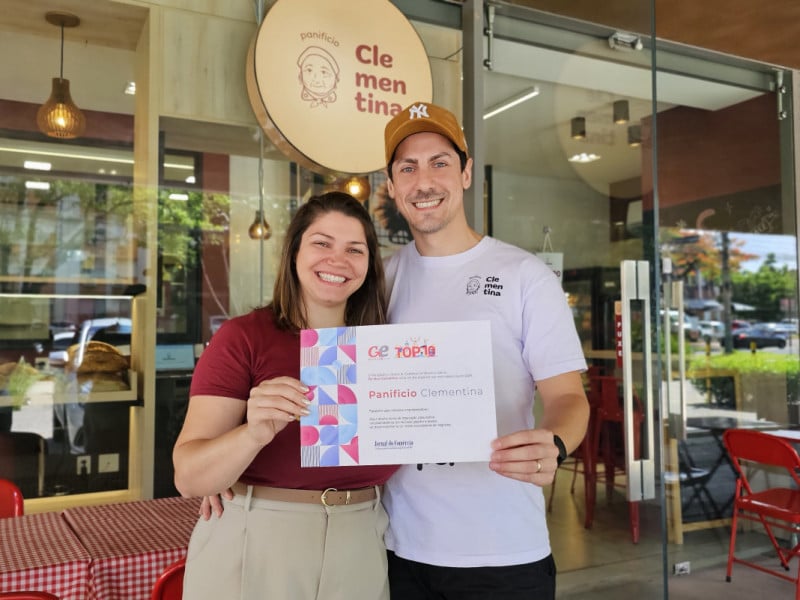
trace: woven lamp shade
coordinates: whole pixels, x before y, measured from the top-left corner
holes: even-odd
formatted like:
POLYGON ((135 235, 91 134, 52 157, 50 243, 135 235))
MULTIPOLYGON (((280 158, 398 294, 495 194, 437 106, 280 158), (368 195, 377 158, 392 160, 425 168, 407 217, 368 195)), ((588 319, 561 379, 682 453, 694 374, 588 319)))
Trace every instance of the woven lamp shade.
POLYGON ((369 197, 371 192, 371 187, 368 178, 363 176, 354 176, 346 181, 343 186, 343 191, 351 195, 363 205, 369 197))
POLYGON ((54 76, 52 80, 52 91, 50 97, 39 109, 37 115, 37 124, 40 130, 48 136, 63 139, 72 139, 82 135, 86 126, 85 117, 72 100, 69 87, 69 80, 54 76))

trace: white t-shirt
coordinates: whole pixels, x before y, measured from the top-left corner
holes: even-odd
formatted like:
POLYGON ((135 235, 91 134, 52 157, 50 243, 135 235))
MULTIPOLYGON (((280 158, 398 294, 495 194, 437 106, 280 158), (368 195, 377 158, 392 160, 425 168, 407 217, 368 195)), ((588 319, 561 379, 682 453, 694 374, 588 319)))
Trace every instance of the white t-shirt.
MULTIPOLYGON (((389 315, 390 323, 442 321, 489 320, 491 325, 498 435, 533 427, 534 381, 587 368, 566 297, 555 275, 540 259, 521 249, 485 236, 477 245, 464 253, 442 257, 421 257, 412 241, 386 260, 387 283, 390 291, 389 315)), ((498 475, 488 468, 488 463, 404 465, 388 481, 383 500, 391 522, 385 538, 387 547, 399 556, 413 561, 442 566, 467 567, 523 564, 539 560, 550 554, 542 488, 498 475)))

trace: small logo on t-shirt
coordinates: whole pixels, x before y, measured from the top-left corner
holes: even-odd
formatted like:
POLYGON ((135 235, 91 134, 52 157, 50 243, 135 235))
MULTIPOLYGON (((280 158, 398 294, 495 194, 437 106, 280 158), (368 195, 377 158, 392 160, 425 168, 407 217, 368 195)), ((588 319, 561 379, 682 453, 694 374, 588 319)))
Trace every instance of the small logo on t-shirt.
POLYGON ((490 275, 484 278, 480 276, 470 276, 466 285, 466 295, 475 295, 479 294, 498 297, 502 295, 503 285, 499 277, 490 275))
POLYGON ((466 290, 467 295, 473 295, 477 294, 480 288, 481 284, 481 276, 473 276, 469 278, 467 283, 466 290))

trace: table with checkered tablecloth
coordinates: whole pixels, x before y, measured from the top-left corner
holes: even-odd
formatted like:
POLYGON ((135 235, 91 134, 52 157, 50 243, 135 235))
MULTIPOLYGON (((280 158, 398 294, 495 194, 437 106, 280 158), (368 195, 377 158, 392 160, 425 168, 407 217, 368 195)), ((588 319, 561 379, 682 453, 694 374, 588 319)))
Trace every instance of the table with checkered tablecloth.
POLYGON ((21 591, 45 591, 56 595, 62 600, 84 600, 88 596, 90 556, 59 513, 51 512, 4 518, 0 518, 0 592, 21 591))
POLYGON ((198 517, 200 499, 187 499, 175 497, 107 505, 70 508, 63 511, 63 517, 90 555, 88 600, 148 600, 155 581, 168 565, 185 556, 190 536, 198 517))

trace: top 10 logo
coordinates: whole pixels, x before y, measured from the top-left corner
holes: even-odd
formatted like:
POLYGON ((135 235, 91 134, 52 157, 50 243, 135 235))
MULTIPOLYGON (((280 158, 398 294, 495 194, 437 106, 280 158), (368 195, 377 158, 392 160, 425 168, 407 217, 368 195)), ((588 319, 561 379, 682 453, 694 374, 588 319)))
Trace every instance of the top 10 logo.
POLYGON ((367 352, 370 359, 407 358, 433 358, 437 356, 437 347, 426 340, 421 341, 415 338, 411 338, 402 345, 370 345, 367 352))

